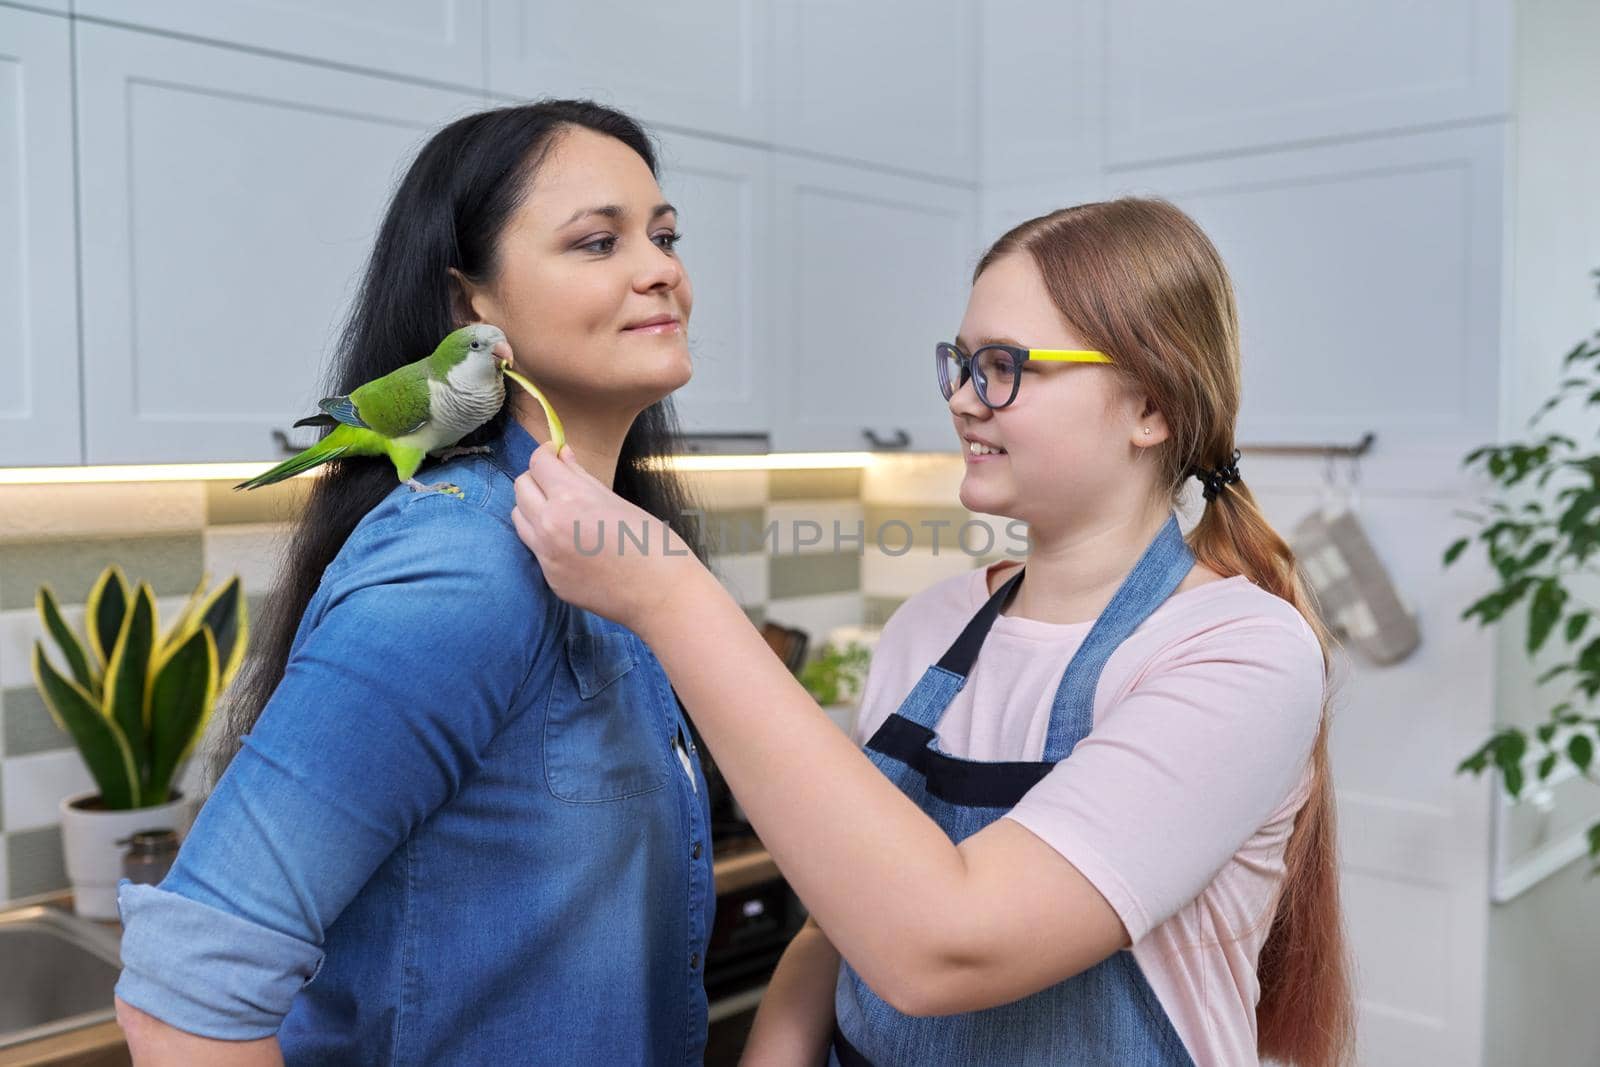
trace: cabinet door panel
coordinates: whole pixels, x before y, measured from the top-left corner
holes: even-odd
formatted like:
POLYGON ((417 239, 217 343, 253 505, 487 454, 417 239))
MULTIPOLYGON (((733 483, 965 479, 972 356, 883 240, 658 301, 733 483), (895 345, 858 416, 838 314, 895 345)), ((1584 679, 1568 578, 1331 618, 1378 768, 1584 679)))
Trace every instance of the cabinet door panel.
POLYGON ((1134 171, 1113 176, 1113 191, 1163 194, 1191 213, 1215 241, 1233 277, 1240 309, 1244 383, 1241 441, 1353 441, 1370 429, 1389 446, 1465 444, 1495 433, 1498 386, 1501 202, 1504 130, 1484 127, 1134 171))
POLYGON ((977 181, 977 15, 970 0, 883 0, 869 4, 838 0, 783 0, 775 5, 777 24, 775 52, 777 141, 778 145, 886 166, 956 182, 977 181))
POLYGON ((210 39, 238 46, 381 71, 422 81, 485 90, 483 0, 337 0, 115 0, 76 0, 76 13, 160 31, 210 39))
POLYGON ((955 450, 956 442, 947 407, 938 392, 932 355, 934 343, 953 336, 961 320, 976 256, 976 194, 913 179, 886 176, 861 169, 780 155, 778 159, 779 345, 781 380, 775 387, 775 444, 787 450, 853 450, 874 448, 868 430, 881 441, 896 441, 901 431, 910 438, 903 446, 915 451, 955 450))
POLYGON ((64 18, 0 6, 0 466, 73 464, 81 461, 75 233, 72 204, 71 83, 69 24, 64 18))
POLYGON ((88 462, 262 460, 276 455, 271 433, 314 408, 328 356, 394 183, 438 123, 482 105, 475 97, 86 23, 79 26, 81 205, 88 462))
POLYGON ((771 423, 768 383, 773 364, 771 293, 775 257, 772 245, 772 153, 674 134, 664 136, 661 148, 661 181, 666 198, 679 209, 679 227, 685 236, 680 252, 693 287, 694 301, 689 334, 694 363, 693 379, 674 396, 685 433, 767 433, 771 423))
POLYGON ((695 4, 649 5, 606 0, 572 3, 559 0, 491 0, 489 50, 491 92, 503 97, 588 96, 621 108, 643 121, 766 142, 772 133, 770 81, 771 19, 768 0, 696 0, 695 4))
POLYGON ((1419 0, 1401 5, 1378 0, 1313 5, 1241 0, 1224 9, 1147 0, 1105 2, 1107 156, 1113 165, 1227 151, 1505 115, 1510 109, 1511 4, 1506 0, 1419 0))

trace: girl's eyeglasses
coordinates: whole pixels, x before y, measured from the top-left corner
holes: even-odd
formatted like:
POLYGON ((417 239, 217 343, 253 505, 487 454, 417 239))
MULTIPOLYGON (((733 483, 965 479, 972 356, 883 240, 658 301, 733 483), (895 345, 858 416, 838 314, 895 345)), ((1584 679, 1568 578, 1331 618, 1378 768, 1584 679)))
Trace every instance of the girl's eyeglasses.
POLYGON ((1112 363, 1111 357, 1099 351, 1085 350, 1034 349, 1004 344, 991 344, 980 347, 969 356, 953 343, 938 343, 935 354, 938 380, 942 394, 947 401, 971 378, 979 399, 991 409, 1004 408, 1014 401, 1019 389, 1022 364, 1028 360, 1059 362, 1112 363))

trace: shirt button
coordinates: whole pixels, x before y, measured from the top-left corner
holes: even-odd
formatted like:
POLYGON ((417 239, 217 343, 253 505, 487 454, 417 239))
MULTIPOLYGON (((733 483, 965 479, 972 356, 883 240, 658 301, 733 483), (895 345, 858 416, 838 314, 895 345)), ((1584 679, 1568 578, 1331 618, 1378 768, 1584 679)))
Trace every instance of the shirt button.
POLYGON ((698 970, 700 963, 700 956, 697 952, 691 955, 690 964, 691 970, 698 970))
POLYGON ((702 855, 702 846, 700 842, 696 841, 693 845, 691 853, 692 859, 698 860, 702 855))

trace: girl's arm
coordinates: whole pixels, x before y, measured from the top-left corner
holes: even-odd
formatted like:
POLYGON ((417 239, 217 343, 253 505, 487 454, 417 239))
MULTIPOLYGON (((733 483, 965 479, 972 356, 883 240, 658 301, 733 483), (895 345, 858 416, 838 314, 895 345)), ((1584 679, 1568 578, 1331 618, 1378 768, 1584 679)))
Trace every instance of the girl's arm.
POLYGON ((1128 942, 1121 920, 1092 884, 1048 845, 1017 824, 1002 819, 958 846, 876 768, 799 685, 713 576, 695 563, 668 604, 633 628, 655 652, 763 843, 830 939, 873 990, 900 1011, 914 1015, 944 1014, 1007 1003, 1083 971, 1128 942))
POLYGON ((834 1022, 834 997, 841 958, 820 928, 809 918, 787 947, 762 999, 741 1060, 741 1067, 791 1067, 796 1064, 817 1064, 825 1061, 834 1022))
POLYGON ((1321 650, 1272 620, 1234 641, 1207 645, 1144 682, 1010 813, 957 845, 885 777, 812 700, 709 571, 676 539, 672 551, 590 551, 597 538, 662 524, 586 474, 570 453, 538 449, 516 484, 518 504, 512 518, 557 596, 631 627, 654 651, 767 849, 838 951, 878 995, 907 1015, 947 1014, 1009 1003, 1079 973, 1136 939, 1198 895, 1234 853, 1291 793, 1318 729, 1322 688, 1321 650))
POLYGON ((202 1063, 218 1067, 283 1067, 284 1061, 276 1036, 246 1041, 226 1041, 202 1037, 182 1031, 118 998, 115 1002, 118 1023, 124 1034, 134 1067, 186 1067, 202 1063))

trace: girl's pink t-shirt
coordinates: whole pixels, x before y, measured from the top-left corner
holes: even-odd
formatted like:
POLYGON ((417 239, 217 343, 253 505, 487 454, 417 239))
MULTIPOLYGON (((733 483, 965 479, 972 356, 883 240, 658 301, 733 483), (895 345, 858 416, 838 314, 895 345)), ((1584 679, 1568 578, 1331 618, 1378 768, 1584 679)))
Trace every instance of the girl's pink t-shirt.
MULTIPOLYGON (((1093 731, 1006 815, 1039 837, 1079 870, 1109 902, 1129 931, 1134 956, 1190 1053, 1199 1065, 1256 1065, 1257 964, 1283 878, 1285 845, 1310 786, 1309 757, 1318 729, 1324 692, 1324 661, 1315 635, 1294 606, 1238 575, 1172 594, 1111 654, 1096 688, 1093 731)), ((1056 688, 1092 623, 1053 624, 1003 614, 996 619, 970 677, 944 714, 937 731, 942 751, 981 762, 1040 760, 1056 688)), ((863 688, 854 737, 862 745, 899 706, 928 667, 937 661, 986 599, 991 565, 941 582, 902 603, 884 627, 863 688)))

